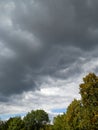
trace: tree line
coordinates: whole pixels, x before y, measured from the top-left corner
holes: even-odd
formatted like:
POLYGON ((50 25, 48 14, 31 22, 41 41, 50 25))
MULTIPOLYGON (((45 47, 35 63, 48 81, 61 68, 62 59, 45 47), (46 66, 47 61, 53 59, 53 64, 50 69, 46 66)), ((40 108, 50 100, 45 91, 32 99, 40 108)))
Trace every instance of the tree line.
POLYGON ((74 99, 68 107, 66 113, 64 113, 55 117, 54 116, 53 125, 49 124, 49 117, 47 113, 43 110, 37 110, 29 112, 22 120, 21 117, 17 117, 11 118, 7 121, 6 122, 2 121, 0 123, 0 130, 98 130, 98 76, 97 76, 93 73, 89 73, 88 75, 83 78, 83 83, 79 86, 81 98, 80 100, 74 99))
POLYGON ((49 118, 47 113, 43 110, 33 110, 30 112, 28 112, 26 116, 22 119, 20 119, 22 118, 18 116, 16 117, 12 117, 6 121, 1 121, 0 124, 0 130, 44 130, 46 126, 46 125, 49 121, 49 118))

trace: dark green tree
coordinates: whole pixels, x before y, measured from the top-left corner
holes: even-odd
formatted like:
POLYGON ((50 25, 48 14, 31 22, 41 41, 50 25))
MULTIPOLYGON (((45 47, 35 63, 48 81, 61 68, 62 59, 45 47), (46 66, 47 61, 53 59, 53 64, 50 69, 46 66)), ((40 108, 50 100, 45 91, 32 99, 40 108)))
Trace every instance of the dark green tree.
POLYGON ((7 128, 7 124, 6 121, 4 121, 0 120, 0 130, 7 130, 8 126, 7 128))
POLYGON ((7 130, 22 130, 24 126, 23 121, 22 122, 21 117, 14 117, 8 120, 8 126, 7 130))
POLYGON ((40 128, 43 128, 48 121, 49 123, 49 118, 47 113, 43 110, 37 110, 35 111, 33 110, 27 114, 24 118, 23 120, 25 125, 25 129, 28 130, 40 130, 40 128))

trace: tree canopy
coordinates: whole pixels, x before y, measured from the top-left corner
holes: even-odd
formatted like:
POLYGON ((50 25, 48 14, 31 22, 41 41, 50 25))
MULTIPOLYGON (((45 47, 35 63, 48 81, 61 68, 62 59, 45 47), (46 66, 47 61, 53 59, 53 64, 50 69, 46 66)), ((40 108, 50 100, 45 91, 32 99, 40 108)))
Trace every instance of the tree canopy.
POLYGON ((22 122, 21 117, 14 117, 10 119, 8 126, 8 130, 22 130, 24 126, 23 124, 23 120, 22 122))
POLYGON ((24 119, 25 128, 28 130, 35 129, 36 127, 36 130, 38 130, 43 127, 44 127, 44 126, 48 121, 49 123, 49 118, 47 113, 43 110, 37 110, 35 111, 33 110, 27 114, 24 118, 23 121, 24 119))
MULTIPOLYGON (((59 123, 57 123, 64 119, 64 123, 62 123, 62 126, 66 125, 64 130, 98 130, 98 75, 97 77, 94 73, 90 73, 85 77, 83 78, 83 82, 84 83, 80 84, 80 89, 81 99, 79 100, 74 99, 74 101, 72 101, 72 102, 68 107, 67 112, 61 116, 57 116, 56 118, 56 122, 54 123, 55 127, 60 126, 61 124, 59 123), (65 115, 65 119, 64 117, 65 115), (59 121, 57 120, 61 120, 59 121)), ((63 128, 61 129, 62 130, 63 130, 63 128)), ((60 127, 59 129, 60 130, 60 127)))

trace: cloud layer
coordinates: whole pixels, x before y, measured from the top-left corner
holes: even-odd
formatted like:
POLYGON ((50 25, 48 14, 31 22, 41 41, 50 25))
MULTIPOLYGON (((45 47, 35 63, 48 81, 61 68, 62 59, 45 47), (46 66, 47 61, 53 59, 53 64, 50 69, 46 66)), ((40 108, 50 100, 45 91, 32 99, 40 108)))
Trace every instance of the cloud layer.
POLYGON ((70 102, 75 98, 80 98, 79 93, 79 85, 81 82, 83 76, 89 72, 93 72, 98 73, 98 65, 97 61, 98 57, 98 20, 97 16, 98 8, 98 0, 35 0, 16 0, 5 0, 0 2, 0 59, 0 101, 1 103, 0 108, 0 113, 10 113, 10 109, 14 112, 26 111, 31 109, 42 108, 48 111, 58 108, 63 107, 61 108, 67 107, 70 102), (27 108, 26 104, 30 104, 27 108), (10 108, 6 108, 7 105, 10 108))

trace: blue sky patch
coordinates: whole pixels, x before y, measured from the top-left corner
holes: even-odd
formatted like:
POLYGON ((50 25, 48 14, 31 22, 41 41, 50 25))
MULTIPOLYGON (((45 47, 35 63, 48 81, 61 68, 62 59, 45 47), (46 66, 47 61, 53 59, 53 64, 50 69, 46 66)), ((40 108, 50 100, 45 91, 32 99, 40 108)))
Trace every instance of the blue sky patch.
POLYGON ((52 109, 52 112, 55 113, 65 113, 66 111, 66 109, 64 108, 60 108, 56 109, 52 109))
POLYGON ((2 120, 6 120, 10 118, 11 117, 15 117, 20 116, 18 117, 22 116, 21 117, 26 115, 26 113, 19 113, 15 114, 0 114, 0 119, 2 120))

